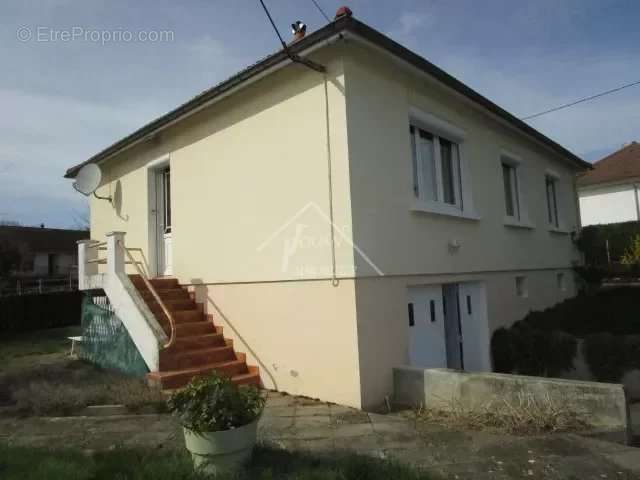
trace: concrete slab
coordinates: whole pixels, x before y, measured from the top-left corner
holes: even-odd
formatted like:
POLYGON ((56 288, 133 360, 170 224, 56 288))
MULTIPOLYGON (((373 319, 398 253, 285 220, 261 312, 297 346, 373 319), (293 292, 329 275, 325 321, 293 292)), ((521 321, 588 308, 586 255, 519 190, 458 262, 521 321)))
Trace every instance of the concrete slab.
MULTIPOLYGON (((268 405, 259 425, 259 441, 273 448, 307 452, 312 455, 332 457, 341 452, 351 452, 379 458, 390 458, 422 468, 432 478, 511 480, 525 478, 564 480, 570 478, 581 479, 639 479, 640 450, 570 434, 545 435, 537 437, 523 437, 483 431, 456 431, 444 425, 414 421, 411 416, 368 414, 345 407, 312 403, 305 399, 301 406, 292 402, 268 405), (299 408, 305 414, 297 416, 299 408)), ((61 445, 78 448, 84 451, 98 451, 119 446, 138 446, 184 449, 184 441, 178 419, 168 415, 129 415, 109 417, 79 417, 59 419, 34 418, 20 419, 0 418, 0 441, 39 446, 61 445)))
POLYGON ((605 455, 606 458, 615 464, 623 468, 638 474, 640 474, 640 449, 635 449, 627 451, 605 455))
POLYGON ((329 405, 325 404, 323 405, 300 405, 296 407, 296 416, 324 416, 328 417, 330 414, 330 409, 329 405))
POLYGON ((366 436, 373 436, 374 434, 373 426, 369 423, 364 424, 348 424, 336 425, 334 428, 334 434, 335 438, 353 437, 366 436))

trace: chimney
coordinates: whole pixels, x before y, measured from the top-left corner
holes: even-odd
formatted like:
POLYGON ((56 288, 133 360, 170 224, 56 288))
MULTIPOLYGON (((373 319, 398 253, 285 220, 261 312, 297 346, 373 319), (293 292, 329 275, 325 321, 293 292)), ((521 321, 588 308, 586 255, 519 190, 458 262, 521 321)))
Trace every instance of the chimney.
POLYGON ((344 16, 351 17, 353 13, 350 8, 346 6, 343 6, 337 9, 334 19, 335 20, 336 20, 344 16))
POLYGON ((291 24, 293 37, 293 41, 295 42, 301 40, 306 34, 306 26, 303 22, 299 21, 294 22, 296 23, 291 24))

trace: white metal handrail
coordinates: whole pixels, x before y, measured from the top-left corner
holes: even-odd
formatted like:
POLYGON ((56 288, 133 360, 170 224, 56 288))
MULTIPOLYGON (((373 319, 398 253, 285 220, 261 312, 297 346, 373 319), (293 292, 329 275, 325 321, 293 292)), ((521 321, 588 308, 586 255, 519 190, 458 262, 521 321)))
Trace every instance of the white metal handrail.
POLYGON ((169 321, 170 329, 169 341, 162 348, 168 348, 174 343, 175 337, 175 322, 171 313, 164 303, 151 283, 144 272, 140 267, 138 262, 132 257, 131 251, 143 251, 138 248, 127 248, 123 243, 119 241, 118 244, 123 250, 129 260, 126 264, 132 264, 138 273, 156 301, 160 306, 169 321))

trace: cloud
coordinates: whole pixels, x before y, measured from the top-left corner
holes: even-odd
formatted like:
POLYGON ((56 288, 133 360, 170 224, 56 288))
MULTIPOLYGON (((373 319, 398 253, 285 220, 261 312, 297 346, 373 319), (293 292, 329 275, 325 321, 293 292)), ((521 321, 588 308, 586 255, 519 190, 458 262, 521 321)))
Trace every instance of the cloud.
POLYGON ((422 12, 412 12, 406 11, 401 13, 396 22, 395 21, 392 29, 387 32, 387 35, 400 43, 410 45, 414 43, 415 39, 415 35, 431 27, 434 18, 422 12))

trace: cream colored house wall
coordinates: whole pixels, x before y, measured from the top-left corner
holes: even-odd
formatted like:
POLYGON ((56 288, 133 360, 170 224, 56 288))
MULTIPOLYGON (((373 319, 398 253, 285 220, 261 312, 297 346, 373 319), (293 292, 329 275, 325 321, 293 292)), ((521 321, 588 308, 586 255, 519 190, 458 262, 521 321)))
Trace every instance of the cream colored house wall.
POLYGON ((326 133, 324 77, 297 64, 267 77, 121 154, 104 168, 105 182, 97 194, 114 196, 114 204, 91 199, 91 238, 100 239, 110 230, 125 230, 127 245, 142 248, 149 257, 149 163, 162 158, 170 161, 172 182, 173 272, 181 283, 191 285, 239 350, 247 353, 249 362, 259 365, 266 386, 358 407, 376 405, 390 392, 391 367, 407 362, 406 290, 409 285, 476 279, 486 282, 491 327, 507 324, 523 316, 530 309, 549 305, 574 292, 570 274, 568 292, 555 292, 555 271, 567 270, 576 255, 568 234, 551 233, 546 226, 544 171, 550 168, 560 175, 561 216, 567 230, 575 229, 577 220, 572 168, 424 78, 418 78, 351 42, 316 54, 313 59, 328 65, 329 138, 326 133), (471 221, 411 212, 412 188, 408 122, 408 106, 417 106, 468 131, 464 153, 469 156, 475 206, 482 219, 471 221), (504 204, 499 149, 507 149, 523 157, 524 192, 534 230, 516 229, 503 225, 504 204), (525 303, 507 296, 517 271, 527 271, 531 295, 525 303), (457 239, 462 247, 453 255, 446 248, 450 239, 457 239), (330 283, 333 269, 342 280, 330 283))
MULTIPOLYGON (((347 64, 347 102, 354 241, 385 274, 456 273, 465 272, 568 267, 578 257, 569 235, 550 232, 546 216, 545 171, 552 170, 560 175, 559 208, 563 226, 568 232, 577 229, 577 209, 573 184, 575 170, 537 145, 510 131, 437 85, 405 72, 378 54, 373 55, 362 47, 353 46, 347 64), (413 105, 468 132, 462 151, 469 163, 475 209, 481 218, 477 221, 411 211, 413 200, 411 159, 409 135, 409 109, 413 105), (531 230, 504 226, 505 207, 500 152, 504 149, 522 157, 521 175, 524 204, 535 227, 531 230), (447 243, 454 238, 462 245, 456 253, 450 253, 447 243)), ((359 275, 376 274, 358 255, 356 263, 359 275)))
POLYGON ((345 62, 354 242, 383 273, 382 278, 362 256, 356 255, 356 295, 362 402, 365 407, 379 405, 392 391, 392 367, 408 363, 407 290, 409 286, 481 280, 486 287, 489 330, 509 324, 524 317, 532 309, 543 309, 575 294, 571 265, 579 256, 568 233, 578 227, 573 167, 544 148, 507 128, 428 78, 409 71, 360 45, 354 43, 345 62), (412 211, 413 198, 411 157, 409 133, 409 111, 412 106, 466 131, 466 137, 461 149, 469 167, 473 201, 479 221, 412 211), (525 209, 534 229, 516 228, 504 224, 505 211, 504 190, 500 157, 504 150, 522 159, 519 177, 525 209), (546 205, 545 174, 550 171, 559 176, 559 205, 561 224, 566 233, 551 232, 548 226, 546 205), (528 298, 517 297, 515 290, 515 276, 526 274, 529 292, 528 298), (565 272, 566 291, 559 290, 556 275, 565 272), (451 239, 461 244, 458 250, 449 250, 451 239))
POLYGON ((167 158, 171 167, 173 275, 183 284, 192 285, 216 322, 225 326, 225 336, 234 340, 237 351, 247 353, 249 363, 259 365, 264 385, 297 394, 302 394, 357 407, 361 404, 355 316, 355 289, 352 279, 335 285, 331 281, 334 262, 330 239, 332 217, 335 236, 335 270, 343 276, 353 276, 354 264, 351 236, 351 216, 343 65, 336 46, 330 56, 321 51, 313 59, 328 66, 326 86, 323 75, 296 64, 262 79, 118 156, 103 167, 105 183, 96 193, 115 197, 113 206, 103 200, 91 199, 91 230, 93 239, 101 239, 108 230, 125 230, 127 246, 140 247, 150 256, 149 163, 167 158))
POLYGON ((364 278, 356 280, 356 307, 358 319, 358 333, 362 403, 363 408, 379 407, 387 396, 393 396, 392 367, 408 364, 409 357, 408 346, 409 332, 407 311, 408 287, 463 282, 483 282, 487 298, 487 312, 490 332, 525 316, 530 310, 541 310, 560 301, 575 296, 576 288, 571 269, 552 269, 548 270, 520 271, 467 274, 379 277, 364 278), (515 287, 515 278, 518 274, 527 277, 528 296, 524 298, 518 296, 515 287), (557 273, 565 273, 566 290, 559 290, 557 283, 557 273))
POLYGON ((358 341, 355 320, 355 288, 353 280, 342 280, 337 287, 324 280, 316 281, 261 283, 237 285, 194 286, 198 300, 204 303, 208 312, 213 313, 215 323, 224 327, 224 336, 234 340, 234 346, 238 351, 247 353, 247 363, 259 366, 262 381, 266 387, 298 395, 302 395, 360 408, 361 403, 358 354, 357 349, 358 341))

